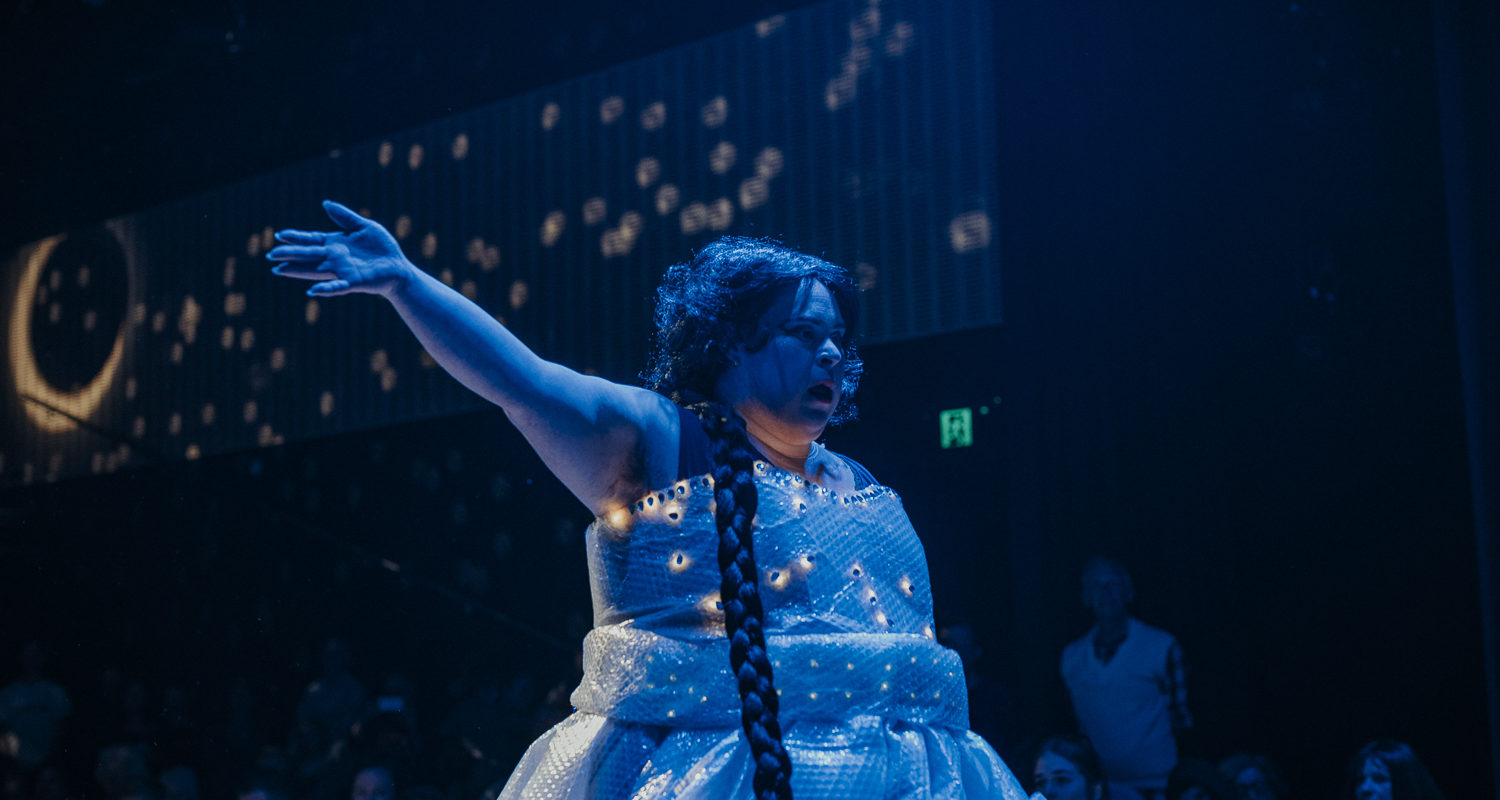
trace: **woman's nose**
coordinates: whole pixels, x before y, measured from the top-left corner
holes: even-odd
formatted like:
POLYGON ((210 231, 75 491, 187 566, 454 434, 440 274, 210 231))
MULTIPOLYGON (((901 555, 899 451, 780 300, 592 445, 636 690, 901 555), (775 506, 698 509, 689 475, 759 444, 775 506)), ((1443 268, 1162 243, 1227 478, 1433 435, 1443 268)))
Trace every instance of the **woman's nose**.
POLYGON ((836 364, 842 360, 842 352, 838 345, 829 337, 821 347, 818 353, 818 361, 820 365, 829 366, 836 364))

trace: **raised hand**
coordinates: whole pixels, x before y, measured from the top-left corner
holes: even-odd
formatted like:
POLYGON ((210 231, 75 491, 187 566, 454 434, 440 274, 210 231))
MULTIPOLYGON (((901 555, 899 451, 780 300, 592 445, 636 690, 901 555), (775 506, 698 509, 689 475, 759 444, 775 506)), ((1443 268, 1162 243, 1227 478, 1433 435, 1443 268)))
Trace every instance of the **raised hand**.
POLYGON ((357 292, 384 295, 426 351, 445 371, 482 397, 501 407, 558 478, 597 515, 625 506, 649 486, 664 485, 675 478, 679 415, 669 399, 641 387, 618 384, 543 360, 494 317, 458 291, 409 262, 386 228, 338 203, 326 200, 322 206, 340 230, 327 232, 284 230, 274 234, 280 243, 266 254, 277 263, 274 274, 314 282, 306 294, 319 297, 357 292))
POLYGON ((394 237, 381 225, 332 200, 324 200, 323 207, 330 218, 341 230, 332 232, 289 230, 278 231, 274 236, 281 244, 267 252, 267 258, 280 263, 271 270, 276 275, 318 282, 307 290, 308 296, 333 296, 351 293, 368 293, 389 296, 419 270, 404 257, 394 237))

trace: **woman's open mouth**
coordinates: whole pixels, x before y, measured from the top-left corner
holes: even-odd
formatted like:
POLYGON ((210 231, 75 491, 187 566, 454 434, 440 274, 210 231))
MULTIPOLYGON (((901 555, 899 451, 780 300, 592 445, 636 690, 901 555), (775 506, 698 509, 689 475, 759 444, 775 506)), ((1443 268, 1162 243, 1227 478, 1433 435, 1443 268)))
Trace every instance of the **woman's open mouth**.
POLYGON ((808 392, 816 401, 827 403, 832 403, 834 399, 834 391, 831 385, 824 383, 820 383, 811 387, 808 392))

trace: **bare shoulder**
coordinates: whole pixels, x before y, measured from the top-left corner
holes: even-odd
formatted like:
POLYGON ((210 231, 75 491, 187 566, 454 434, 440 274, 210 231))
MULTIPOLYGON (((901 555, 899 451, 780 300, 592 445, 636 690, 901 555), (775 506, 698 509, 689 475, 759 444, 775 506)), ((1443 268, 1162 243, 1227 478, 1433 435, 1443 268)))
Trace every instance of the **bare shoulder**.
MULTIPOLYGON (((645 449, 649 451, 660 451, 672 454, 671 463, 667 472, 675 473, 677 449, 680 431, 680 420, 678 408, 671 400, 656 392, 640 387, 621 386, 619 401, 622 405, 622 413, 634 421, 641 433, 645 449)), ((664 482, 669 482, 674 478, 668 475, 664 482)))
POLYGON ((615 397, 620 415, 629 421, 638 438, 635 444, 632 468, 627 470, 626 480, 607 502, 627 503, 637 499, 639 495, 672 482, 677 478, 681 424, 677 406, 669 399, 653 391, 638 387, 617 385, 618 391, 615 397))
POLYGON ((664 485, 675 478, 679 425, 675 406, 668 398, 644 388, 615 383, 596 376, 583 375, 563 367, 547 365, 528 400, 505 408, 508 416, 557 478, 596 515, 629 503, 655 486, 664 485))

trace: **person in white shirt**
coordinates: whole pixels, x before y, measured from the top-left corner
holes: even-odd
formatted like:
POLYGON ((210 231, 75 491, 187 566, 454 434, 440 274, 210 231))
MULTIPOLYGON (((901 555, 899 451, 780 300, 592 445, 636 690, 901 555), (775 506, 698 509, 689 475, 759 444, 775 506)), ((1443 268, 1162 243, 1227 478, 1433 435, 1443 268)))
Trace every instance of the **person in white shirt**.
POLYGON ((1192 725, 1186 702, 1185 670, 1180 646, 1171 634, 1130 617, 1128 609, 1135 595, 1128 571, 1117 560, 1095 557, 1083 571, 1083 603, 1093 614, 1096 626, 1063 649, 1060 667, 1081 731, 1094 743, 1110 784, 1126 786, 1151 799, 1163 796, 1168 776, 1178 759, 1177 736, 1192 725))

